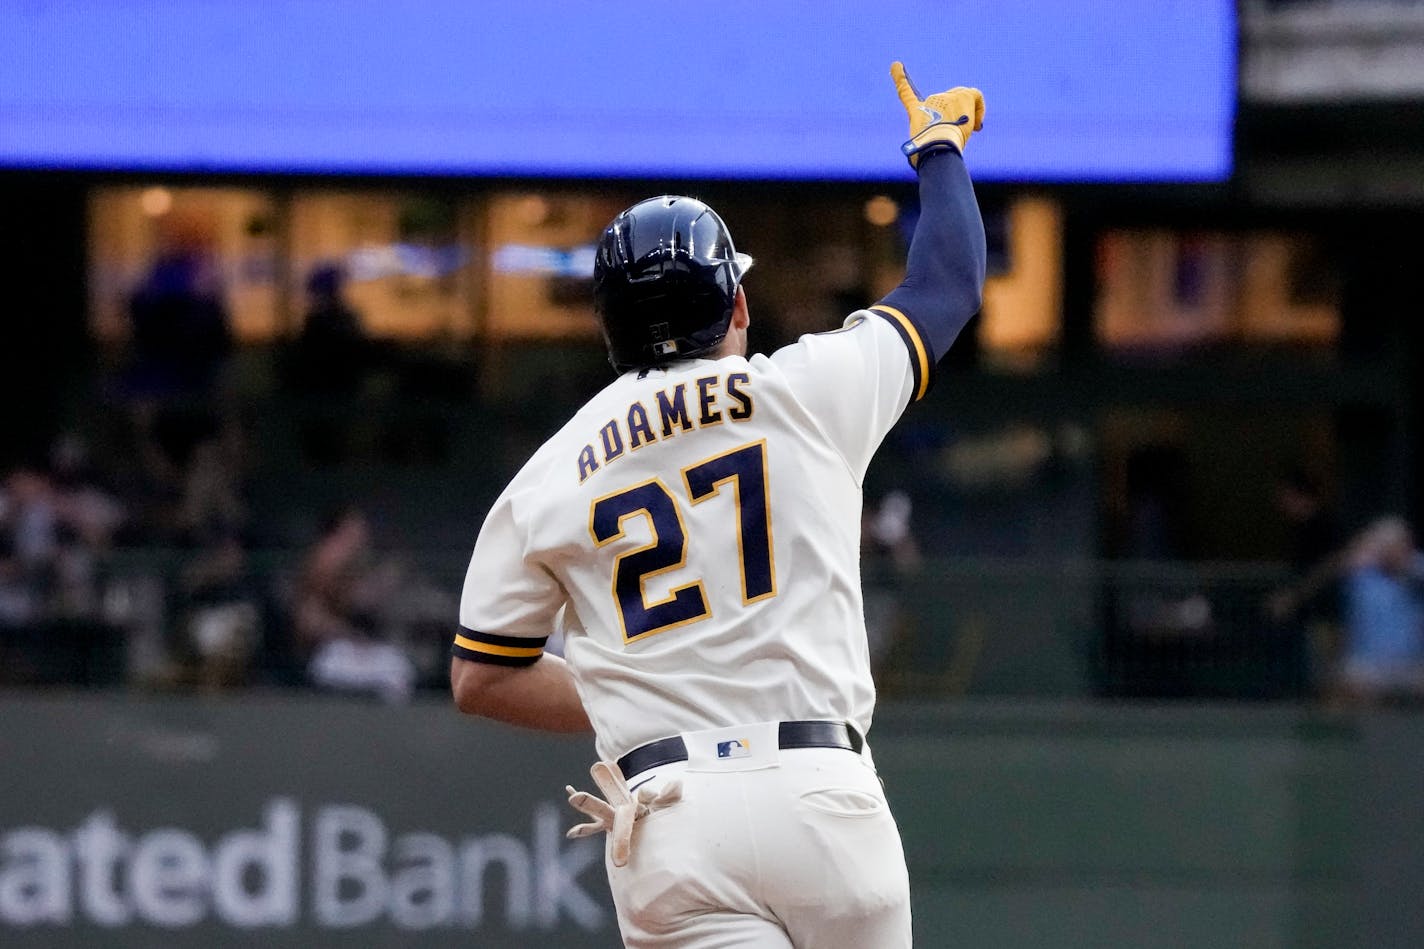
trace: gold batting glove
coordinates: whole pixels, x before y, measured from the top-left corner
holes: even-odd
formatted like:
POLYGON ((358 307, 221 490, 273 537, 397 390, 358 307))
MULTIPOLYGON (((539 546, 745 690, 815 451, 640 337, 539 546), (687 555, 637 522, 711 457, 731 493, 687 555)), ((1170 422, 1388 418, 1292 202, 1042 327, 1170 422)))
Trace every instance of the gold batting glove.
POLYGON ((982 93, 975 88, 961 86, 922 99, 907 75, 902 63, 897 61, 891 65, 891 74, 901 101, 909 116, 910 138, 901 147, 911 166, 917 169, 920 156, 948 148, 962 154, 970 135, 982 128, 985 107, 982 93))
POLYGON ((610 840, 610 854, 613 864, 618 867, 626 866, 631 856, 634 823, 652 813, 681 801, 682 788, 681 781, 671 780, 656 794, 649 788, 639 788, 636 794, 631 792, 621 771, 616 764, 600 761, 591 766, 590 773, 604 798, 566 786, 569 804, 592 820, 574 827, 566 832, 566 838, 576 839, 598 833, 608 833, 610 840))

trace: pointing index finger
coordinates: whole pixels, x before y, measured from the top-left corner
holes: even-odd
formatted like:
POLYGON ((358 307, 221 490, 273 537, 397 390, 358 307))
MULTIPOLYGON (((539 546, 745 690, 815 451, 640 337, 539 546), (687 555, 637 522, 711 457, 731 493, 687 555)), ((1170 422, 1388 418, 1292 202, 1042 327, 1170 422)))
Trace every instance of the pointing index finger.
POLYGON ((908 76, 902 63, 896 60, 891 67, 891 74, 896 86, 899 97, 906 109, 912 109, 920 104, 921 98, 908 76))

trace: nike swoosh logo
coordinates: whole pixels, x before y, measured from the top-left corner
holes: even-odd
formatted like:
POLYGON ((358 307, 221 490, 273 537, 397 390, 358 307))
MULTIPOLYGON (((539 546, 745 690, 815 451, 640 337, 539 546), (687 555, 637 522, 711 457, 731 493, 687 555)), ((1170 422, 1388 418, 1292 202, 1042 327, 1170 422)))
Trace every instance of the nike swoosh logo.
POLYGON ((942 121, 943 117, 941 113, 924 105, 920 105, 918 109, 928 116, 931 123, 936 123, 942 121))

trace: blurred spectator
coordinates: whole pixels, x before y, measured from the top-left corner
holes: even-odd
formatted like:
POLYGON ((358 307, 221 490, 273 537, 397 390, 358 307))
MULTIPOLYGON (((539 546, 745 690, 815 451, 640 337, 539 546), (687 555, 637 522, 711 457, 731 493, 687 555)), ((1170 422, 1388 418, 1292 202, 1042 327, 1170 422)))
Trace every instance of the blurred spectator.
POLYGON ((66 433, 56 439, 50 451, 50 477, 71 520, 84 535, 96 544, 104 544, 124 519, 123 507, 103 484, 103 479, 91 462, 89 447, 84 439, 74 433, 66 433))
POLYGON ((201 398, 210 394, 231 349, 232 339, 216 264, 198 245, 191 244, 167 251, 158 258, 130 300, 132 363, 128 385, 133 395, 154 398, 201 398))
POLYGON ((242 528, 247 522, 247 507, 242 494, 241 473, 241 443, 235 433, 230 431, 201 441, 193 448, 181 477, 181 491, 176 514, 176 526, 181 536, 203 538, 215 533, 222 534, 242 528))
POLYGON ((1291 573, 1290 581, 1272 593, 1269 603, 1270 614, 1278 621, 1298 621, 1302 623, 1315 619, 1331 619, 1337 615, 1338 596, 1332 596, 1339 578, 1343 560, 1341 532, 1318 484, 1301 469, 1287 471, 1278 481, 1274 493, 1275 506, 1285 521, 1288 536, 1286 553, 1291 573))
POLYGON ((1424 700, 1424 555, 1417 550, 1411 529, 1401 518, 1387 517, 1368 527, 1351 546, 1345 583, 1345 634, 1338 680, 1345 697, 1363 701, 1424 700))
POLYGON ((350 396, 359 390, 366 374, 371 345, 359 314, 349 305, 344 294, 347 277, 343 268, 336 264, 324 264, 312 270, 307 282, 309 304, 295 349, 293 367, 293 387, 300 391, 323 395, 350 396))
POLYGON ((122 674, 120 632, 105 621, 100 585, 101 559, 123 515, 121 506, 98 487, 86 479, 71 459, 58 458, 57 476, 32 466, 14 470, 0 485, 0 625, 4 631, 3 677, 12 681, 95 682, 117 680, 122 674))
POLYGON ((351 399, 361 393, 374 360, 374 345, 367 335, 360 316, 345 299, 346 272, 338 264, 324 264, 311 271, 307 281, 308 305, 301 330, 292 348, 286 369, 288 387, 294 392, 313 397, 313 402, 302 407, 301 437, 306 457, 317 464, 334 464, 349 459, 363 425, 352 414, 351 399))
POLYGON ((904 605, 901 587, 919 568, 922 560, 920 550, 911 528, 912 501, 904 491, 895 490, 887 493, 878 503, 863 512, 861 533, 863 605, 871 663, 877 667, 882 666, 896 644, 904 640, 911 632, 912 618, 904 605))
POLYGON ((58 549, 58 526, 51 485, 46 477, 32 469, 22 468, 13 472, 0 483, 0 624, 15 626, 37 621, 43 616, 52 582, 52 572, 58 549))
POLYGON ((200 685, 213 688, 244 684, 251 662, 261 640, 259 598, 249 569, 248 554, 236 531, 220 531, 214 533, 187 561, 179 580, 177 595, 180 636, 179 653, 200 685))
POLYGON ((128 539, 139 542, 171 541, 176 519, 173 511, 183 490, 184 477, 196 446, 217 436, 218 426, 217 418, 205 409, 188 406, 160 406, 154 403, 137 403, 130 414, 133 459, 136 464, 138 480, 132 487, 133 498, 142 512, 135 527, 139 535, 128 539))
POLYGON ((1319 688, 1322 670, 1337 634, 1339 614, 1339 583, 1345 561, 1339 528, 1321 487, 1303 470, 1296 468, 1286 472, 1274 483, 1274 505, 1284 521, 1286 532, 1285 558, 1289 566, 1289 577, 1266 596, 1265 607, 1268 621, 1262 629, 1261 643, 1272 649, 1276 676, 1291 694, 1305 695, 1319 688))
POLYGON ((6 603, 0 610, 18 616, 58 616, 84 618, 96 615, 100 607, 97 580, 97 559, 107 551, 112 536, 125 518, 121 504, 86 476, 78 465, 61 458, 54 475, 35 468, 19 468, 6 479, 0 495, 0 528, 9 565, 2 573, 8 577, 6 603))
POLYGON ((1185 519, 1188 509, 1188 467, 1185 453, 1177 446, 1166 444, 1150 444, 1135 449, 1126 460, 1124 473, 1123 530, 1117 556, 1132 560, 1175 561, 1188 557, 1189 530, 1185 519))
MULTIPOLYGON (((1094 658, 1100 663, 1104 691, 1109 694, 1165 696, 1200 695, 1204 686, 1193 677, 1192 655, 1213 649, 1220 635, 1216 605, 1195 582, 1165 583, 1129 570, 1109 571, 1105 583, 1102 649, 1094 658)), ((1125 561, 1175 562, 1190 558, 1189 490, 1190 480, 1186 453, 1171 443, 1149 443, 1133 449, 1124 462, 1121 494, 1111 498, 1116 512, 1113 555, 1125 561)))
POLYGON ((400 569, 392 562, 377 562, 372 553, 368 521, 361 511, 351 507, 330 518, 303 562, 294 593, 293 607, 298 655, 305 664, 309 680, 316 685, 339 690, 374 693, 391 702, 406 699, 414 688, 416 671, 408 656, 396 645, 379 639, 382 623, 381 608, 401 584, 400 569))
POLYGON ((6 523, 12 538, 12 549, 22 568, 34 575, 42 573, 51 566, 58 552, 58 515, 52 483, 43 472, 30 468, 21 468, 11 473, 5 482, 5 503, 6 523))

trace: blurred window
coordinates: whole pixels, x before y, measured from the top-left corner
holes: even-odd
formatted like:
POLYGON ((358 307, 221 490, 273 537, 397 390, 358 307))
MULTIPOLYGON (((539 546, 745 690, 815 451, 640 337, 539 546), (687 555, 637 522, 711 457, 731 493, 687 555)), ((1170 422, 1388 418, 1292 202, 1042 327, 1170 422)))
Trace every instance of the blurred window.
POLYGON ((1183 233, 1164 230, 1120 230, 1107 232, 1099 240, 1097 258, 1097 297, 1094 316, 1097 338, 1109 351, 1169 350, 1219 344, 1282 344, 1298 346, 1327 346, 1336 342, 1340 327, 1338 273, 1316 239, 1304 234, 1261 232, 1243 234, 1183 233))
MULTIPOLYGON (((289 226, 290 272, 294 288, 301 288, 309 275, 321 267, 339 263, 346 271, 346 299, 363 320, 366 332, 374 336, 413 340, 437 337, 468 338, 474 331, 474 281, 472 225, 459 200, 439 195, 388 191, 295 191, 290 200, 289 226)), ((307 305, 301 292, 288 293, 289 326, 297 326, 307 305)))
MULTIPOLYGON (((165 256, 177 252, 202 259, 211 291, 225 307, 237 340, 262 344, 297 335, 311 304, 309 284, 313 275, 334 267, 343 273, 342 296, 368 336, 408 342, 444 340, 599 348, 591 285, 594 250, 604 225, 645 193, 601 184, 579 189, 554 187, 463 193, 430 189, 289 187, 231 188, 154 185, 97 186, 89 197, 91 325, 97 338, 119 342, 129 334, 129 301, 165 256)), ((753 319, 752 347, 767 353, 805 333, 837 327, 848 313, 873 303, 903 279, 906 249, 917 219, 890 197, 712 185, 697 192, 725 217, 739 246, 760 262, 747 281, 753 319)), ((1062 211, 1056 200, 1025 194, 984 210, 990 260, 978 341, 991 366, 1032 367, 1055 346, 1060 335, 1062 295, 1062 211)))
POLYGON ((117 341, 129 334, 128 304, 135 291, 149 279, 160 261, 178 256, 195 262, 194 279, 224 302, 233 333, 241 340, 268 340, 281 329, 279 311, 281 252, 277 196, 268 189, 170 187, 156 186, 96 187, 89 201, 89 273, 91 329, 99 339, 117 341))
POLYGON ((979 339, 991 362, 1021 365, 1034 363, 1060 339, 1062 292, 1062 212, 1057 202, 1038 196, 1025 196, 1012 201, 1003 214, 986 214, 986 228, 991 236, 991 273, 986 281, 979 339), (993 219, 999 222, 1000 252, 995 255, 993 219))
POLYGON ((546 339, 595 341, 599 335, 592 305, 592 281, 594 250, 603 228, 624 207, 624 202, 575 194, 521 193, 504 192, 493 195, 488 201, 485 232, 488 246, 489 292, 481 330, 489 337, 501 339, 546 339))

